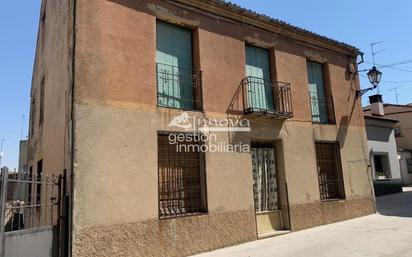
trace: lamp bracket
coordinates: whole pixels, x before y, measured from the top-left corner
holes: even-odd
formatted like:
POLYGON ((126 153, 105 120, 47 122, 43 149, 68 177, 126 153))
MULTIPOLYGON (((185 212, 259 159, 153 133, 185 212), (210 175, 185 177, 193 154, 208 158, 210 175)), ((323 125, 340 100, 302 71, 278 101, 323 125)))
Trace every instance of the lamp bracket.
POLYGON ((363 89, 357 90, 356 91, 356 97, 359 97, 363 95, 369 91, 371 91, 377 88, 377 85, 373 85, 375 86, 363 89))

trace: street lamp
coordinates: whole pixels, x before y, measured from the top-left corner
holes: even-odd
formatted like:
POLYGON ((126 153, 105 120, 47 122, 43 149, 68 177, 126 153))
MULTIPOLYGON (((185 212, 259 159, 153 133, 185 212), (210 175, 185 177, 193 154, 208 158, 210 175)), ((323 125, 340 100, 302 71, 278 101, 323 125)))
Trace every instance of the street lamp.
POLYGON ((377 86, 380 82, 382 74, 374 65, 373 67, 367 74, 369 80, 372 85, 377 86))
POLYGON ((377 88, 380 82, 382 74, 374 65, 371 70, 368 71, 367 75, 370 82, 373 86, 373 87, 363 89, 359 90, 356 91, 356 96, 358 97, 363 95, 367 92, 373 90, 377 88))

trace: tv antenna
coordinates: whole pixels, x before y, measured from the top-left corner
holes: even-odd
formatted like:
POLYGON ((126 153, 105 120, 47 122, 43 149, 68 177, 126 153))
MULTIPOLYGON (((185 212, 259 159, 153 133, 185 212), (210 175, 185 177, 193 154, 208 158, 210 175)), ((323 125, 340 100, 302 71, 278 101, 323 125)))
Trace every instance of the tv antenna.
MULTIPOLYGON (((375 48, 376 45, 381 44, 384 42, 382 41, 377 41, 379 42, 374 42, 370 44, 372 57, 373 63, 373 67, 376 67, 375 56, 380 53, 386 50, 384 49, 383 49, 376 51, 375 48)), ((379 94, 380 92, 379 87, 377 87, 377 93, 379 94)))
POLYGON ((397 104, 399 104, 399 96, 398 89, 402 87, 404 87, 402 86, 404 85, 400 86, 389 89, 390 93, 391 91, 395 91, 396 101, 397 104))

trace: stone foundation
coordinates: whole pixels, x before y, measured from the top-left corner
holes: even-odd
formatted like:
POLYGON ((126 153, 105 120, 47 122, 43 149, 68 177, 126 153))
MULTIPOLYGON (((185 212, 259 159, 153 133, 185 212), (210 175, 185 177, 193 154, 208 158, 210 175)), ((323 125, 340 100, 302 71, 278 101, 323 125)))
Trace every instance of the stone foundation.
POLYGON ((74 246, 74 257, 102 257, 106 256, 115 257, 147 257, 151 256, 158 257, 170 257, 185 256, 211 250, 255 240, 257 238, 256 233, 255 214, 253 210, 243 210, 245 211, 214 213, 205 215, 182 218, 162 220, 153 219, 144 222, 91 227, 79 229, 75 229, 74 246))
POLYGON ((323 202, 319 201, 313 203, 294 205, 290 206, 291 216, 292 230, 297 231, 313 227, 332 223, 350 219, 375 213, 375 206, 372 198, 360 198, 358 199, 351 199, 347 200, 323 202))

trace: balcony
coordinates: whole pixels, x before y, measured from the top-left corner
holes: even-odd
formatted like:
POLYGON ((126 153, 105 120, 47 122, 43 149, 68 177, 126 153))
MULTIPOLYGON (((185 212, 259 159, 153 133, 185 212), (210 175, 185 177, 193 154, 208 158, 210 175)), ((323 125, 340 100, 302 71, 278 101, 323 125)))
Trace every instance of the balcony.
POLYGON ((202 75, 201 71, 193 71, 190 69, 166 64, 156 63, 157 85, 157 102, 159 107, 163 107, 186 110, 202 110, 202 75))
POLYGON ((243 111, 245 115, 257 115, 280 119, 287 119, 293 117, 291 94, 291 89, 290 84, 249 76, 242 80, 240 87, 237 94, 241 93, 243 101, 243 111))
POLYGON ((310 99, 312 116, 312 120, 314 123, 325 124, 336 124, 335 113, 333 99, 331 96, 320 97, 315 94, 311 92, 310 93, 310 99))

